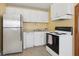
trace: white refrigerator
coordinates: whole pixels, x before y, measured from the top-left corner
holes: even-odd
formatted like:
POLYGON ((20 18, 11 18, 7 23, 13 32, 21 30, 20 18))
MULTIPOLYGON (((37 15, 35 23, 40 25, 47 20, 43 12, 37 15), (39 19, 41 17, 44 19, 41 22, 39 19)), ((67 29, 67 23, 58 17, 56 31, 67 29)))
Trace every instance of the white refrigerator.
POLYGON ((22 41, 23 43, 22 34, 22 22, 21 15, 6 15, 6 13, 3 17, 3 55, 8 54, 17 53, 18 52, 22 52, 23 50, 23 45, 22 41))

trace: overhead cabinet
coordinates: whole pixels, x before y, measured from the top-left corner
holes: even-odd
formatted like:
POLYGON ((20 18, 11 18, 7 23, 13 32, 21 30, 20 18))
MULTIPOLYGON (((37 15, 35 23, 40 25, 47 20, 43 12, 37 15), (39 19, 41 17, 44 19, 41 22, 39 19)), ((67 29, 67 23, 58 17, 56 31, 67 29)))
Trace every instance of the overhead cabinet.
POLYGON ((23 21, 26 22, 48 22, 48 12, 46 11, 39 10, 29 9, 25 8, 27 9, 23 8, 21 8, 17 7, 19 8, 15 7, 7 7, 6 10, 6 14, 10 16, 12 15, 10 14, 21 14, 23 18, 23 21))
POLYGON ((24 10, 23 9, 22 14, 24 18, 24 22, 48 22, 48 12, 44 11, 34 10, 24 10))
POLYGON ((73 4, 71 3, 55 3, 51 5, 51 18, 52 20, 65 19, 72 19, 73 11, 73 4))

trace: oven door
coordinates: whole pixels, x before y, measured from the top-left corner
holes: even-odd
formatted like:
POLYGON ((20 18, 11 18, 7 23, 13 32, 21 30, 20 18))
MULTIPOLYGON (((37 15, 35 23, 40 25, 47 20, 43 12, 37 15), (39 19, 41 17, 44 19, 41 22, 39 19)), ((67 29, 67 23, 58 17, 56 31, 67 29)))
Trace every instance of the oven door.
POLYGON ((50 48, 55 52, 58 54, 59 54, 59 36, 48 33, 46 35, 47 39, 46 40, 46 45, 50 48))

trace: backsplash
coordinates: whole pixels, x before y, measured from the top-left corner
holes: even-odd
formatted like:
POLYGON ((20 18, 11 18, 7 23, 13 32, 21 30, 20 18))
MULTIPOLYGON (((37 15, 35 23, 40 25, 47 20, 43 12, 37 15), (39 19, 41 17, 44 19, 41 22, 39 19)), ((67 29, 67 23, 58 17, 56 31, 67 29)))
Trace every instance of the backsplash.
POLYGON ((29 22, 25 22, 23 23, 24 31, 24 32, 29 31, 48 31, 48 23, 38 23, 34 22, 36 23, 29 22))
POLYGON ((55 31, 55 27, 63 27, 61 26, 66 27, 73 27, 73 20, 62 20, 58 21, 53 21, 51 22, 50 20, 49 25, 49 31, 51 32, 55 31))

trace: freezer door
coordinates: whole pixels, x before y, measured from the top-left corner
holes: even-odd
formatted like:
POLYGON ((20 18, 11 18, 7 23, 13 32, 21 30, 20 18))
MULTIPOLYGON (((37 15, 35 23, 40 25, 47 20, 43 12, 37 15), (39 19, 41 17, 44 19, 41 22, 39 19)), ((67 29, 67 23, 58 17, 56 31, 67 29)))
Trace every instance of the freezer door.
POLYGON ((3 54, 7 54, 12 53, 22 52, 22 41, 20 32, 20 28, 3 28, 3 54))
POLYGON ((4 14, 3 17, 3 27, 21 27, 21 23, 20 25, 21 21, 20 14, 4 14))
POLYGON ((4 19, 3 22, 3 27, 21 27, 20 21, 16 20, 14 20, 4 19))

